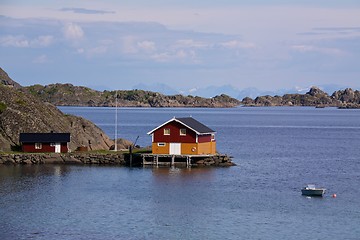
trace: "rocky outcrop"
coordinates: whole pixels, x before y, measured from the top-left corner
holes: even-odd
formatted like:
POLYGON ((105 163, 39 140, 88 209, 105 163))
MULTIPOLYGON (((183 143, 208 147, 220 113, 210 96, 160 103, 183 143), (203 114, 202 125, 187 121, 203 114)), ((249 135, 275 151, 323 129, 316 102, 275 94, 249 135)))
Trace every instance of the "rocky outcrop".
POLYGON ((360 91, 355 91, 349 88, 334 92, 330 97, 328 94, 317 87, 313 87, 305 94, 286 94, 282 96, 260 96, 254 99, 247 97, 242 100, 242 104, 245 106, 305 106, 328 107, 351 108, 360 108, 360 91))
POLYGON ((227 155, 213 155, 215 156, 205 158, 194 162, 192 165, 193 166, 199 166, 197 167, 206 166, 217 166, 222 167, 235 166, 236 164, 232 162, 232 158, 227 155))
MULTIPOLYGON (((61 154, 57 153, 34 153, 30 154, 26 153, 8 154, 0 154, 0 164, 13 165, 27 165, 50 164, 83 164, 106 165, 130 165, 130 157, 128 153, 117 152, 107 153, 87 153, 76 152, 72 153, 61 154)), ((191 163, 191 167, 206 167, 210 166, 217 167, 227 167, 237 165, 232 162, 231 156, 223 155, 218 155, 210 156, 202 158, 193 158, 191 163)), ((133 154, 131 158, 131 166, 142 166, 142 158, 141 154, 133 154)), ((179 163, 178 161, 177 166, 186 165, 185 163, 179 163)))
POLYGON ((16 88, 17 89, 21 88, 21 85, 11 79, 5 71, 0 67, 0 85, 3 85, 16 88))
POLYGON ((132 90, 106 91, 100 92, 86 87, 74 86, 70 84, 52 84, 46 86, 36 85, 24 88, 28 92, 44 101, 51 103, 58 106, 93 106, 112 107, 116 106, 116 100, 119 107, 232 107, 240 105, 240 101, 224 94, 210 98, 204 98, 195 96, 171 95, 172 96, 165 95, 155 92, 139 90, 132 90))
MULTIPOLYGON (((27 93, 16 87, 17 85, 14 81, 12 82, 7 79, 6 82, 12 84, 0 84, 0 151, 7 151, 19 149, 19 134, 22 132, 69 132, 71 135, 70 150, 74 150, 80 146, 84 146, 91 150, 108 149, 114 144, 104 132, 91 122, 83 118, 64 114, 53 105, 49 103, 44 103, 33 95, 27 93)), ((0 76, 8 76, 3 71, 0 76)), ((2 78, 0 81, 4 82, 2 78)))
POLYGON ((338 100, 340 103, 339 108, 360 108, 360 91, 356 90, 355 91, 350 88, 347 88, 347 89, 334 92, 332 95, 333 98, 338 100))
POLYGON ((49 153, 37 154, 0 154, 0 164, 14 165, 19 164, 23 165, 28 164, 32 165, 45 164, 95 164, 118 165, 126 165, 125 155, 122 153, 69 153, 65 154, 49 153))

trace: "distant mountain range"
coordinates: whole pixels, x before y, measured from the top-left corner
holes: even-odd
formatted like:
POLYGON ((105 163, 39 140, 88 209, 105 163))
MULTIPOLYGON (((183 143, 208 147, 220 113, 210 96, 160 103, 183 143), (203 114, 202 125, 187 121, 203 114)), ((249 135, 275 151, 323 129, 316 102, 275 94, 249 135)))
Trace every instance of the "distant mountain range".
MULTIPOLYGON (((313 86, 300 87, 296 87, 288 89, 281 89, 274 91, 266 91, 260 90, 256 88, 249 88, 239 89, 231 85, 214 86, 210 86, 201 88, 183 89, 177 90, 166 84, 156 83, 158 84, 138 84, 132 87, 135 89, 140 89, 149 91, 158 92, 167 95, 173 95, 177 94, 197 96, 208 98, 213 97, 217 95, 224 94, 242 101, 246 97, 255 98, 259 96, 270 95, 272 96, 288 94, 305 94, 313 86)), ((330 84, 316 86, 329 95, 338 90, 347 88, 347 86, 338 85, 330 84)))

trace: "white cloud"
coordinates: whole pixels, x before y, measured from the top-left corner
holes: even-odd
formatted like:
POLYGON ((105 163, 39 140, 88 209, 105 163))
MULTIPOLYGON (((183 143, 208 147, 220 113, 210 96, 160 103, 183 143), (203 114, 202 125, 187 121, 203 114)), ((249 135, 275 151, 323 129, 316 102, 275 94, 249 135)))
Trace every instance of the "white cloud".
POLYGON ((78 25, 73 23, 67 23, 63 28, 63 33, 65 38, 69 40, 79 40, 83 38, 84 36, 84 32, 82 28, 78 25))
POLYGON ((8 36, 1 37, 0 40, 0 45, 6 47, 12 47, 25 48, 34 47, 32 48, 39 47, 47 47, 52 44, 53 40, 54 42, 54 37, 49 35, 41 36, 38 37, 34 39, 27 39, 25 36, 21 35, 14 36, 12 35, 6 35, 8 36))
POLYGON ((137 37, 133 36, 126 36, 122 38, 122 49, 123 53, 128 54, 136 54, 142 51, 146 53, 151 53, 156 51, 156 45, 154 42, 145 40, 143 41, 139 41, 137 37))
POLYGON ((184 63, 196 63, 194 64, 200 63, 195 52, 196 51, 191 50, 189 51, 182 49, 172 52, 166 52, 154 54, 150 57, 154 60, 158 62, 176 62, 176 61, 184 63))
POLYGON ((78 54, 85 56, 89 58, 94 57, 96 55, 100 55, 107 54, 109 49, 107 46, 106 46, 100 45, 102 46, 90 47, 89 48, 83 47, 78 48, 74 51, 78 54))
POLYGON ((176 41, 174 46, 177 48, 204 48, 211 47, 211 45, 207 43, 198 41, 194 41, 193 39, 184 39, 176 41))
POLYGON ((323 54, 340 56, 347 54, 345 52, 339 49, 335 48, 330 48, 320 47, 309 45, 294 45, 290 48, 296 51, 305 53, 306 52, 314 52, 323 54))
POLYGON ((249 42, 244 42, 236 40, 231 40, 226 42, 220 43, 220 45, 226 48, 233 49, 251 49, 256 48, 256 44, 249 42))
POLYGON ((150 41, 140 41, 142 42, 137 42, 137 46, 141 49, 147 52, 152 52, 156 50, 156 47, 154 42, 150 41))
POLYGON ((46 35, 44 36, 40 36, 37 38, 31 41, 31 46, 42 47, 46 47, 52 44, 54 40, 54 37, 50 35, 46 35))
POLYGON ((187 52, 184 51, 186 50, 181 50, 177 51, 175 55, 177 57, 175 58, 182 59, 183 59, 187 57, 188 56, 187 52))
POLYGON ((196 88, 192 88, 188 90, 189 93, 193 93, 199 90, 196 88))
POLYGON ((122 49, 123 53, 129 54, 133 54, 138 52, 138 49, 136 47, 136 38, 133 36, 126 36, 122 38, 122 49))
POLYGON ((152 55, 152 59, 156 60, 154 61, 163 62, 167 62, 171 60, 171 55, 169 53, 165 52, 161 53, 159 53, 152 55))
POLYGON ((14 47, 25 48, 30 46, 30 44, 28 40, 23 36, 19 36, 7 35, 8 36, 1 37, 0 40, 0 45, 6 47, 14 47))

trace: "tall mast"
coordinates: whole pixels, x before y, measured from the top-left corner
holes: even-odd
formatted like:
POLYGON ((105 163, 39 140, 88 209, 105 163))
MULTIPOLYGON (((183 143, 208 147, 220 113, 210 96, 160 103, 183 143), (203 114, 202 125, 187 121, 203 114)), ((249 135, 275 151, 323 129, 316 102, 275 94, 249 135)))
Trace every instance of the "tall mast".
POLYGON ((117 132, 118 128, 117 130, 118 126, 117 111, 117 91, 116 89, 115 104, 115 142, 114 151, 117 151, 117 132))

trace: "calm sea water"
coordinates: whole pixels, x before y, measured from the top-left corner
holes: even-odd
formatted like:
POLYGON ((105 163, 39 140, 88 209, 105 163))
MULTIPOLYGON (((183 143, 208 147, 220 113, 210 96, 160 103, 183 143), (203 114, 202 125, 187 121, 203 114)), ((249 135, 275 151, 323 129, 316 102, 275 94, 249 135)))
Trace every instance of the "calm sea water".
MULTIPOLYGON (((138 144, 145 146, 151 144, 151 139, 146 133, 174 116, 181 117, 192 116, 217 131, 217 143, 218 151, 232 155, 237 166, 228 168, 133 168, 102 166, 71 166, 53 165, 31 166, 0 166, 0 239, 280 239, 360 239, 360 110, 350 110, 303 108, 285 108, 186 109, 167 109, 121 108, 118 112, 118 136, 132 140, 139 136, 138 144), (302 196, 300 190, 303 184, 313 183, 328 188, 328 193, 322 198, 310 198, 302 196), (330 197, 335 192, 338 198, 330 197)), ((94 122, 110 136, 114 138, 115 110, 111 108, 89 108, 61 107, 62 112, 83 116, 94 122)))

